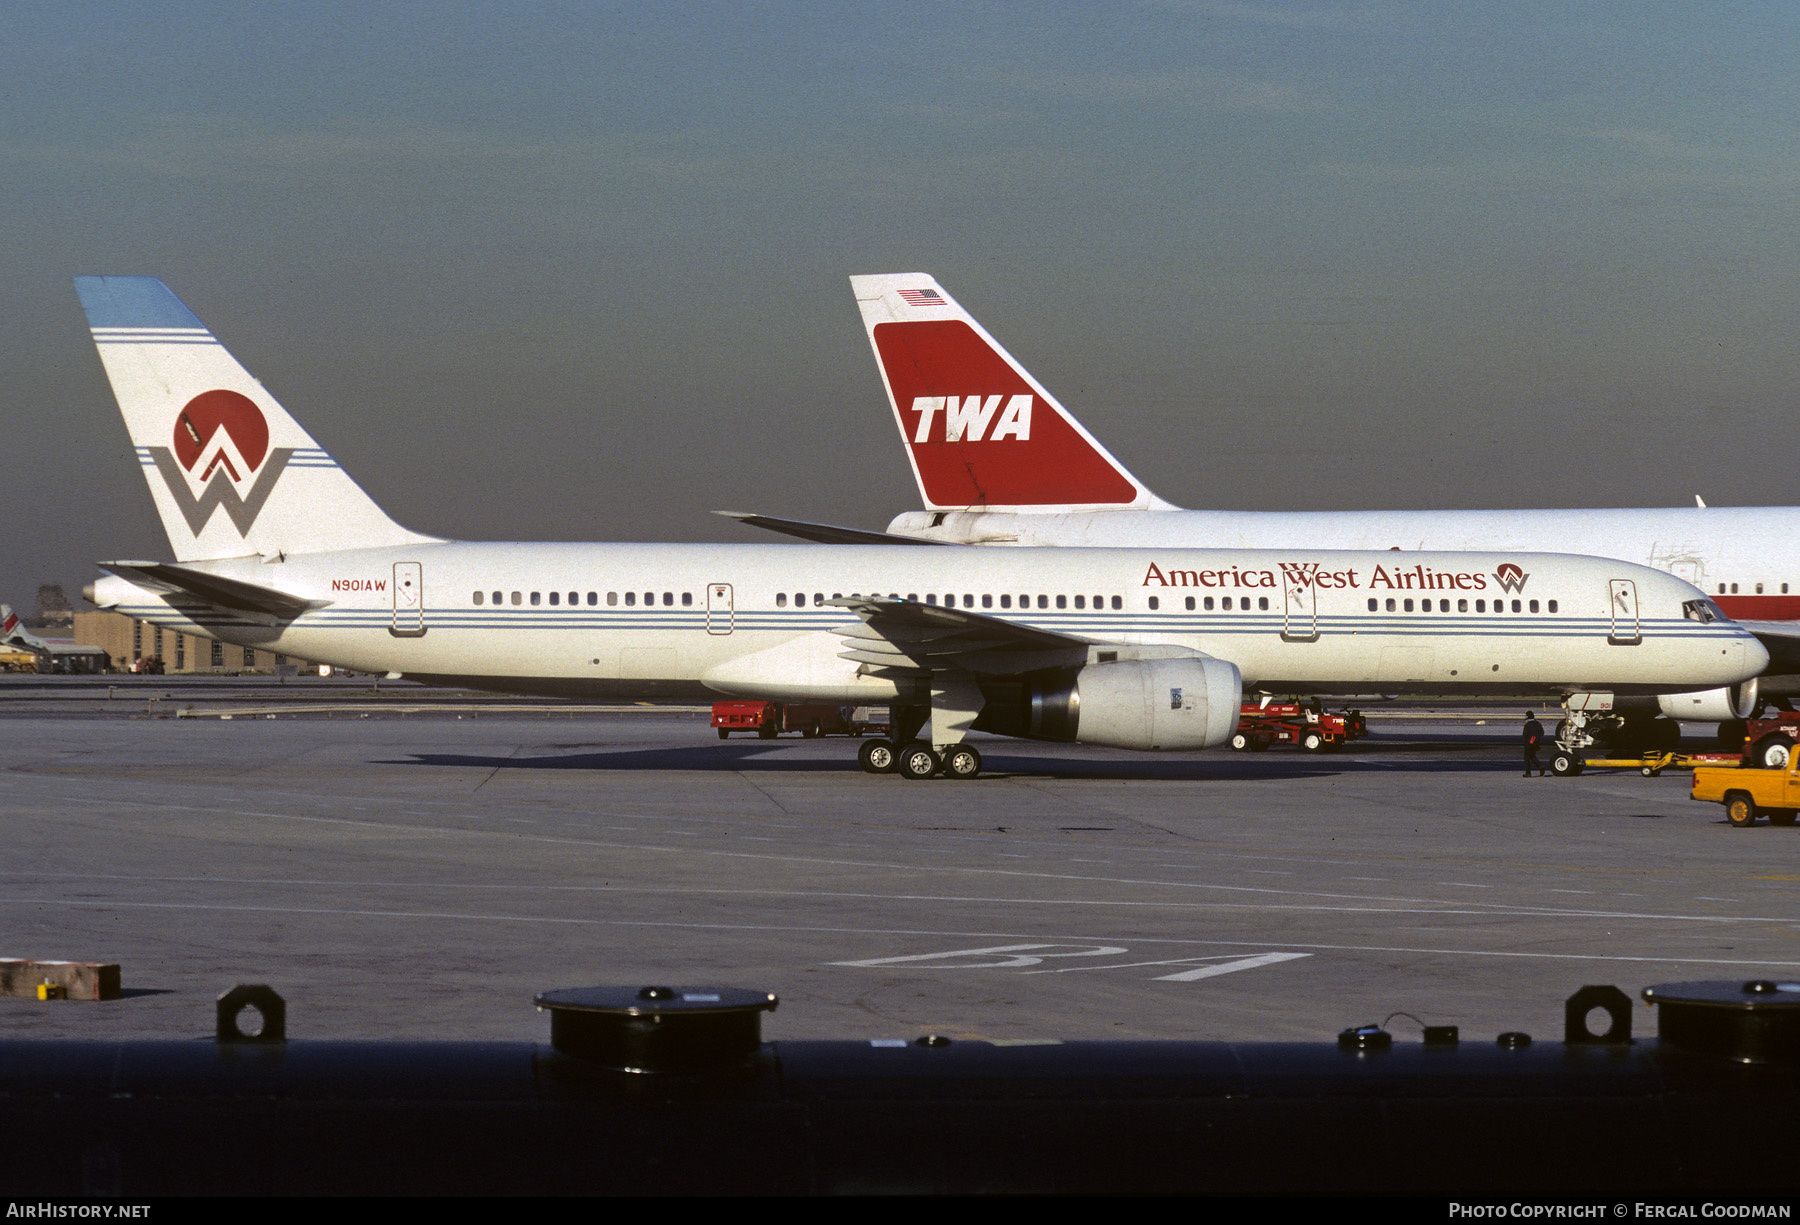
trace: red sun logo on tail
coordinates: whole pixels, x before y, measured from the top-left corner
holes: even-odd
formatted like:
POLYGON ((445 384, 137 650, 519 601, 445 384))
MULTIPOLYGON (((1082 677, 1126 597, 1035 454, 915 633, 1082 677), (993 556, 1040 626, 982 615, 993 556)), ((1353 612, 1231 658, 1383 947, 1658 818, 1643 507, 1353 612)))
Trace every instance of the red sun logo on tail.
MULTIPOLYGON (((206 452, 215 432, 223 430, 250 471, 259 468, 268 449, 269 432, 266 420, 254 402, 240 393, 219 389, 196 395, 178 414, 174 429, 174 453, 184 469, 190 471, 206 452)), ((228 470, 231 462, 221 449, 199 477, 204 483, 222 460, 228 470)), ((234 483, 244 475, 231 472, 234 483)))
POLYGON ((171 448, 155 447, 146 448, 193 535, 200 536, 216 509, 222 508, 241 536, 247 536, 293 452, 293 448, 271 448, 268 420, 254 401, 239 392, 216 388, 192 397, 176 416, 171 448))

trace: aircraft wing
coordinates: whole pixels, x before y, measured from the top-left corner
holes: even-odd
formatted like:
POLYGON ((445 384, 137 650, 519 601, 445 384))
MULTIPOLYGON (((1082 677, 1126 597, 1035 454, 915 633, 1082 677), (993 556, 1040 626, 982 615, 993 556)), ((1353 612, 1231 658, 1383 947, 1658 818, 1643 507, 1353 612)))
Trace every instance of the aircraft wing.
POLYGON ((753 526, 815 542, 838 544, 931 545, 944 545, 952 542, 921 539, 875 531, 800 521, 737 511, 716 511, 712 513, 753 526))
POLYGON ((332 601, 308 599, 272 588, 245 582, 174 564, 138 561, 99 562, 100 568, 150 590, 184 596, 228 611, 258 613, 290 621, 308 611, 327 606, 332 601))
POLYGON ((1052 667, 1075 667, 1084 663, 1095 640, 1052 632, 973 612, 888 598, 852 597, 828 601, 855 613, 860 621, 837 629, 847 648, 839 655, 863 664, 873 671, 894 675, 921 675, 940 670, 955 670, 982 675, 1005 676, 1052 667))
POLYGON ((1754 635, 1769 653, 1770 660, 1764 674, 1787 675, 1800 674, 1800 623, 1784 621, 1757 621, 1734 619, 1737 624, 1754 635))

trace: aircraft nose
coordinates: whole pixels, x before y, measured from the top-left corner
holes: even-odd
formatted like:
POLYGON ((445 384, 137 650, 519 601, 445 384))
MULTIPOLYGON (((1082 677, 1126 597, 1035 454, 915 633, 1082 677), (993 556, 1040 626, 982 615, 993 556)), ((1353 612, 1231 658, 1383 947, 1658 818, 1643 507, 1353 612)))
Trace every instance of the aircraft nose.
POLYGON ((1760 675, 1767 667, 1771 658, 1768 649, 1753 635, 1744 632, 1743 660, 1746 667, 1754 669, 1745 676, 1760 675))

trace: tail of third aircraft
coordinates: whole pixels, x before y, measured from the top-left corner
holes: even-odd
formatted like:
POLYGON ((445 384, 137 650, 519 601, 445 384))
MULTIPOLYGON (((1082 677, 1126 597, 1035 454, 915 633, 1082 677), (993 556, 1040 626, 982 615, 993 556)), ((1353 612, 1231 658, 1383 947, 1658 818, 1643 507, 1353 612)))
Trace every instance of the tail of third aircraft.
POLYGON ((419 543, 433 539, 404 529, 387 516, 160 280, 148 277, 86 276, 74 279, 98 349, 177 561, 277 555, 419 543))
POLYGON ((1128 471, 927 274, 854 275, 850 279, 925 506, 935 511, 968 508, 1053 510, 1159 508, 1168 507, 1128 471))

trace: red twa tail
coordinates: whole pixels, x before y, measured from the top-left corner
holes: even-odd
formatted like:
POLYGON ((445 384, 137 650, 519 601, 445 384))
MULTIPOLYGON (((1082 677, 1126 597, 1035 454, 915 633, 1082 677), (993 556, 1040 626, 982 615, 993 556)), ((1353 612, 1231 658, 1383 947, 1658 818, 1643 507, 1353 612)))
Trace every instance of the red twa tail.
POLYGON ((1019 508, 1069 510, 1103 508, 1149 508, 1165 505, 1100 445, 1043 387, 925 273, 850 277, 924 504, 931 510, 1019 508))

